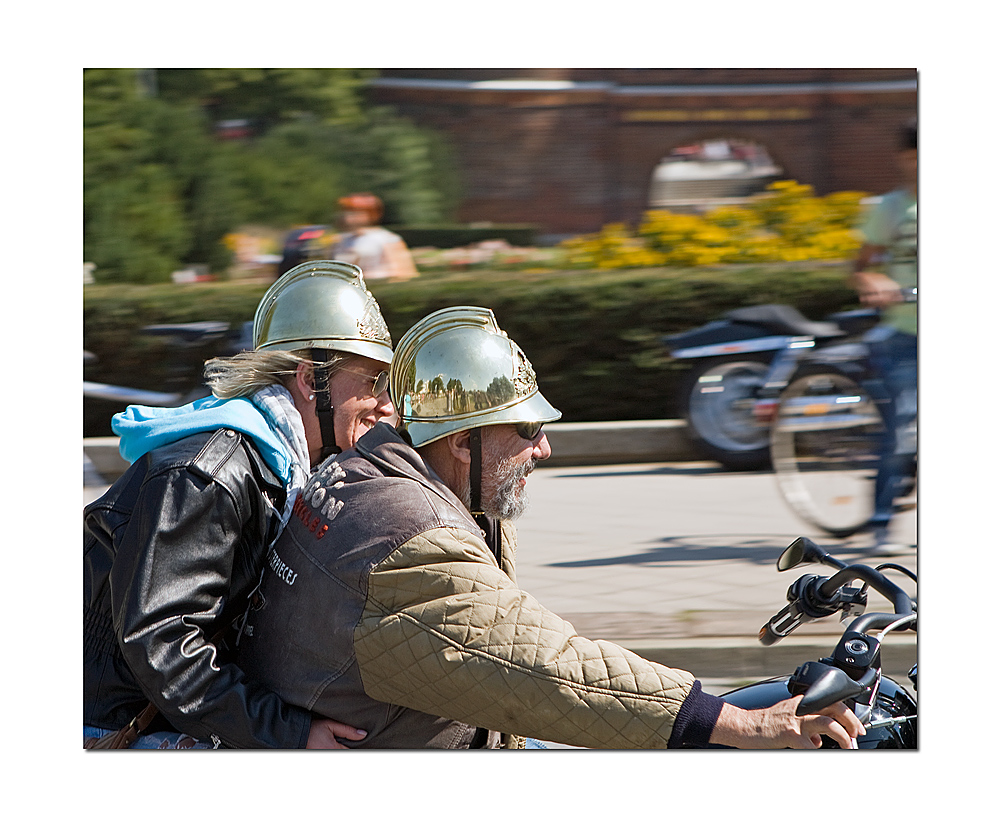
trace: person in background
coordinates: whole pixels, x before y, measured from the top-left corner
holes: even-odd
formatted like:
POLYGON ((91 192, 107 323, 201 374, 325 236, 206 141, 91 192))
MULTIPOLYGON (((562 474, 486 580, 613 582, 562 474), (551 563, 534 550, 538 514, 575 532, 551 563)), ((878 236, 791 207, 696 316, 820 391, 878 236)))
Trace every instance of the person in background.
POLYGON ((705 693, 690 673, 651 662, 611 642, 588 640, 517 585, 515 577, 516 519, 527 506, 526 482, 538 462, 552 454, 542 425, 562 416, 540 393, 530 361, 499 327, 490 309, 452 306, 419 320, 399 341, 391 368, 391 389, 402 423, 401 431, 380 423, 344 453, 323 463, 303 490, 301 507, 274 547, 281 569, 267 572, 262 589, 265 604, 252 610, 238 660, 250 676, 320 716, 347 720, 367 730, 365 739, 345 741, 358 748, 522 748, 527 737, 595 748, 683 748, 719 744, 742 748, 818 748, 825 733, 846 748, 865 728, 842 702, 817 715, 795 716, 799 696, 762 710, 746 711, 705 693))
POLYGON ((916 291, 918 274, 917 180, 918 174, 917 125, 913 122, 901 127, 898 146, 898 160, 903 182, 899 188, 881 197, 863 225, 864 242, 853 265, 852 280, 862 304, 883 310, 882 321, 865 339, 888 393, 883 412, 886 426, 875 483, 875 511, 870 526, 873 536, 872 555, 902 555, 913 551, 913 545, 892 542, 889 530, 895 499, 900 495, 913 460, 914 442, 905 432, 915 420, 917 413, 917 303, 906 294, 916 291))
POLYGON ((368 193, 357 193, 339 199, 342 232, 332 250, 332 258, 361 267, 367 279, 406 279, 415 277, 418 273, 409 250, 401 237, 379 225, 383 212, 383 202, 375 195, 368 193))
POLYGON ((396 417, 387 390, 392 343, 379 308, 357 268, 329 260, 305 263, 283 275, 265 294, 254 316, 253 351, 207 361, 204 372, 214 395, 179 408, 130 407, 112 420, 123 457, 133 464, 84 514, 84 745, 132 725, 133 748, 331 748, 363 734, 352 727, 316 717, 247 677, 231 660, 250 599, 266 569, 276 569, 271 545, 290 517, 296 500, 312 469, 328 456, 351 447, 371 427, 396 417))

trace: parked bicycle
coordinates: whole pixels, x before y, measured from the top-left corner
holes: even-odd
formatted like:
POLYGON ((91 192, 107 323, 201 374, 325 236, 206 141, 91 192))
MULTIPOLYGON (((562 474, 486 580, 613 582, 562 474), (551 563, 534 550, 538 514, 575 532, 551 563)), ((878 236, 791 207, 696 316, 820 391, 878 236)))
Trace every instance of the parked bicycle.
MULTIPOLYGON (((872 358, 864 336, 851 341, 822 346, 801 357, 788 378, 788 385, 780 390, 770 430, 770 452, 780 494, 799 518, 834 536, 847 537, 865 528, 874 514, 876 472, 879 466, 882 443, 886 430, 885 413, 893 401, 872 358)), ((915 418, 896 434, 897 453, 907 458, 909 465, 897 503, 906 503, 916 486, 917 422, 915 418)), ((907 301, 916 301, 916 288, 904 294, 907 301)), ((916 393, 903 398, 916 400, 916 393)))

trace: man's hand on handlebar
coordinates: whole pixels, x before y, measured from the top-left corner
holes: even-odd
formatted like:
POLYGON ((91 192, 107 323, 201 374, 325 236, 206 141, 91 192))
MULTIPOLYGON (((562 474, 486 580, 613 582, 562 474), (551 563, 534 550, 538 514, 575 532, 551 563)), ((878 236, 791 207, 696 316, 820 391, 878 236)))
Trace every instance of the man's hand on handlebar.
POLYGON ((362 740, 368 732, 332 720, 320 719, 313 719, 306 746, 307 749, 320 749, 347 748, 336 739, 340 738, 351 740, 362 740))
POLYGON ((742 749, 821 748, 823 734, 830 736, 844 749, 852 748, 852 740, 866 733, 864 726, 850 709, 843 703, 835 704, 814 715, 796 716, 795 712, 802 696, 796 696, 765 709, 745 710, 725 703, 712 733, 710 742, 742 749))

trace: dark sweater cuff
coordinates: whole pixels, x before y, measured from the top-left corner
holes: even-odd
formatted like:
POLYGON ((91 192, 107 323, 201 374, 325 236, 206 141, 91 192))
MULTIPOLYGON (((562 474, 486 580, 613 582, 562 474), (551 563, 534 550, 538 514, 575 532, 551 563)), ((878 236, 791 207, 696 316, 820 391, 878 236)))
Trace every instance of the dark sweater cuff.
POLYGON ((723 707, 723 699, 701 692, 701 682, 696 680, 690 693, 683 703, 678 713, 667 748, 703 748, 708 746, 711 735, 723 707))

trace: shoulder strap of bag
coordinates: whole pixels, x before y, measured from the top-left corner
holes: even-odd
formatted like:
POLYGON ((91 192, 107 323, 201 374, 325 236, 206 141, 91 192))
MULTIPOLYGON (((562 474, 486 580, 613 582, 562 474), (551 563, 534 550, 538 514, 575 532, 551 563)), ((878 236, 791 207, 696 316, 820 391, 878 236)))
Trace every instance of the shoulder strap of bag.
POLYGON ((85 742, 84 749, 128 749, 149 726, 157 714, 157 708, 150 702, 126 727, 100 738, 91 738, 85 742))

